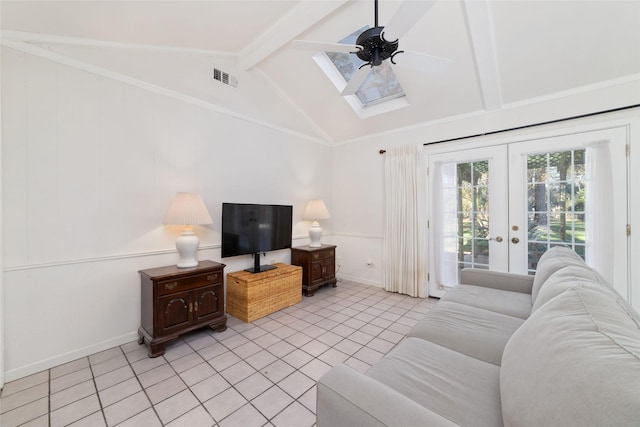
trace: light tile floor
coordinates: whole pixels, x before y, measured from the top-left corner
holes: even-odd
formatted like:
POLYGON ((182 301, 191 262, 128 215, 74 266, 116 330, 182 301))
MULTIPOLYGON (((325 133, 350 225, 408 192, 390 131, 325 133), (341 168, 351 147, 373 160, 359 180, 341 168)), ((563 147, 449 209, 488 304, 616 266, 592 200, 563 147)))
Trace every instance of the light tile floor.
POLYGON ((325 287, 317 290, 314 297, 303 297, 302 302, 247 324, 229 315, 227 330, 220 333, 207 328, 185 335, 168 347, 163 357, 147 358, 147 349, 134 341, 6 384, 0 396, 0 425, 4 427, 23 426, 116 426, 129 427, 180 426, 191 427, 314 426, 316 422, 316 380, 332 366, 343 362, 360 371, 365 371, 404 338, 407 332, 436 302, 431 299, 419 299, 387 292, 379 288, 341 280, 337 288, 325 287))

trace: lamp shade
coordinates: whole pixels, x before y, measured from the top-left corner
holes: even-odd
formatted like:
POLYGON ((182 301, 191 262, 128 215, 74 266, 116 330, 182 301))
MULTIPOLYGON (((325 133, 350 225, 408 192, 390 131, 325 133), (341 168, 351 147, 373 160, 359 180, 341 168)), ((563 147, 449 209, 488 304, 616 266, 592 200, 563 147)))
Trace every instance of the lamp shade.
POLYGON ((305 210, 303 217, 303 219, 308 220, 312 220, 329 219, 330 215, 325 204, 323 200, 319 199, 309 201, 305 210))
POLYGON ((178 192, 174 198, 163 220, 163 225, 198 225, 211 224, 212 220, 201 196, 196 193, 178 192))

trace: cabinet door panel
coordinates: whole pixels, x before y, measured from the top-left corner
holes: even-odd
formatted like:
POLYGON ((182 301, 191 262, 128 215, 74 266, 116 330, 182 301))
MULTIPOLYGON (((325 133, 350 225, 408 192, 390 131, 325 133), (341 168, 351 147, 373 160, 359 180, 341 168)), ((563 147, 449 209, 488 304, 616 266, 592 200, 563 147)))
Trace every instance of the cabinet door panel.
POLYGON ((333 278, 335 275, 335 264, 334 259, 326 259, 324 264, 325 266, 325 273, 324 278, 327 279, 333 278))
POLYGON ((316 283, 314 282, 322 281, 324 276, 323 273, 324 262, 320 261, 316 262, 312 262, 311 265, 311 283, 316 283))
POLYGON ((157 309, 160 314, 157 319, 159 324, 157 329, 159 334, 168 334, 175 330, 179 330, 189 325, 191 322, 190 303, 189 292, 183 292, 159 298, 157 304, 157 309))
POLYGON ((202 322, 219 317, 222 313, 223 307, 223 287, 219 285, 209 287, 195 291, 194 297, 195 315, 195 322, 199 323, 202 322))

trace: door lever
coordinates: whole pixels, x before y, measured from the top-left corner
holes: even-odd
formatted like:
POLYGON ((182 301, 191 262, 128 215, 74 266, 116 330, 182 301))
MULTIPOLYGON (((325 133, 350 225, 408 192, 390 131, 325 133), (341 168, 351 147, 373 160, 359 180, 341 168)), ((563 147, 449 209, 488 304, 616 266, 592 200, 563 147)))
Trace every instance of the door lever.
POLYGON ((499 236, 495 238, 491 238, 490 236, 489 240, 494 240, 499 243, 503 241, 503 238, 500 236, 499 236))

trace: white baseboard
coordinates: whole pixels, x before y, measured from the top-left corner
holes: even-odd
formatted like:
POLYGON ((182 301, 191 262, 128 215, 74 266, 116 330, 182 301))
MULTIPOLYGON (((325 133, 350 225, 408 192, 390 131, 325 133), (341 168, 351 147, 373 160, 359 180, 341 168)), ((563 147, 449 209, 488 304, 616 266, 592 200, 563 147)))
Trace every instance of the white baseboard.
POLYGON ((133 332, 104 341, 93 345, 78 349, 24 366, 5 372, 5 383, 31 375, 90 355, 133 341, 138 339, 138 332, 133 332))
POLYGON ((383 286, 381 282, 379 282, 371 280, 364 279, 360 277, 351 276, 342 274, 339 274, 335 276, 337 277, 339 281, 342 280, 369 285, 381 288, 383 288, 383 286))

